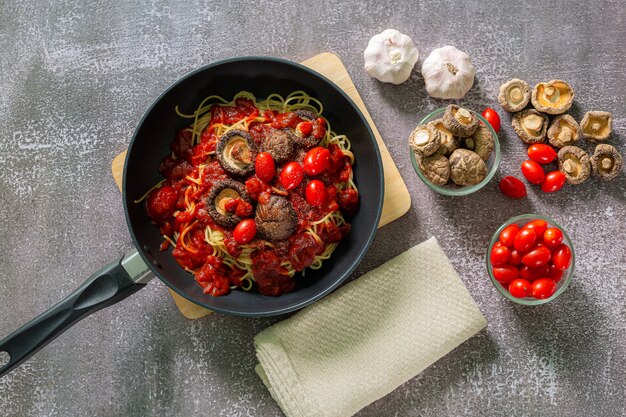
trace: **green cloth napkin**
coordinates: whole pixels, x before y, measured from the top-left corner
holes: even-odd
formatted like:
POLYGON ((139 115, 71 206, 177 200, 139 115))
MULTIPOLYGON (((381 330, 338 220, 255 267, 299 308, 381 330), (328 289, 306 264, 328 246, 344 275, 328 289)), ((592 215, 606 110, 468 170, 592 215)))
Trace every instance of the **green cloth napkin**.
POLYGON ((372 402, 386 395, 439 359, 487 325, 486 321, 435 239, 431 239, 412 248, 287 319, 260 332, 254 339, 259 364, 255 369, 280 407, 288 417, 349 417, 372 402))

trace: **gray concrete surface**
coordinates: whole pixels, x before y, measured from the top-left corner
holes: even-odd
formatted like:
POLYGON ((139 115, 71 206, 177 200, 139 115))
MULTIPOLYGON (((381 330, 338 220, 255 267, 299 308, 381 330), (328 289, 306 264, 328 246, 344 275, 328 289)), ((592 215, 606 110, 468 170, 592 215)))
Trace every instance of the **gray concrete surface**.
MULTIPOLYGON (((448 198, 432 193, 414 174, 407 152, 406 138, 421 116, 445 103, 428 97, 418 70, 403 86, 384 85, 364 74, 362 52, 371 36, 390 26, 410 35, 420 49, 420 64, 432 49, 450 43, 469 53, 478 71, 475 86, 462 102, 475 109, 497 105, 497 86, 514 75, 531 83, 563 77, 574 85, 577 100, 572 112, 578 120, 587 109, 613 111, 615 132, 610 142, 626 154, 626 76, 626 13, 622 2, 503 2, 414 1, 376 2, 346 1, 246 3, 242 1, 214 2, 137 1, 130 4, 111 0, 98 2, 0 1, 0 335, 7 334, 76 288, 90 273, 131 248, 120 195, 110 175, 110 160, 126 147, 143 112, 166 86, 190 70, 218 59, 248 54, 277 56, 299 61, 325 50, 337 53, 344 61, 410 189, 413 206, 407 215, 382 229, 355 277, 431 236, 436 236, 486 317, 489 328, 395 391, 361 411, 358 416, 440 416, 445 415, 614 416, 626 414, 626 290, 625 175, 609 185, 593 180, 548 196, 531 186, 527 200, 511 201, 496 191, 497 179, 509 174, 517 175, 525 151, 503 111, 503 159, 496 179, 482 191, 465 198, 448 198), (576 243, 577 269, 573 283, 557 302, 537 308, 516 306, 502 299, 488 281, 483 258, 492 231, 508 217, 527 212, 542 213, 564 225, 576 243)), ((0 416, 281 416, 280 411, 255 373, 252 337, 275 320, 212 316, 191 322, 180 315, 162 283, 154 281, 138 294, 81 322, 0 382, 0 416)))

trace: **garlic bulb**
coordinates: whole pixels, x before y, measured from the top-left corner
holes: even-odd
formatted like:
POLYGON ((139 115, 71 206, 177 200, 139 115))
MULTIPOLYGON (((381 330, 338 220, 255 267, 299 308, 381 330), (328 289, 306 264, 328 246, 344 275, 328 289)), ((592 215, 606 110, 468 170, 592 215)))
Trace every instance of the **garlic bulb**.
POLYGON ((422 75, 425 81, 425 86, 429 95, 436 98, 449 99, 460 99, 468 92, 473 85, 475 74, 475 70, 470 58, 467 54, 459 50, 453 46, 448 45, 434 50, 431 53, 424 61, 422 67, 422 75))
POLYGON ((419 53, 413 42, 409 36, 402 34, 398 31, 393 29, 388 29, 372 37, 364 53, 365 67, 366 72, 371 76, 381 81, 396 84, 400 84, 406 81, 409 77, 413 68, 419 57, 419 53))

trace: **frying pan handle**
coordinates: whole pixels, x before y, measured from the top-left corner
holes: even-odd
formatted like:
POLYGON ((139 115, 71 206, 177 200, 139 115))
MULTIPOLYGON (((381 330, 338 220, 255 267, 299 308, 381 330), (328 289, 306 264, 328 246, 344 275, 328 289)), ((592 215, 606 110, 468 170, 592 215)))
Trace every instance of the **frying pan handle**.
POLYGON ((0 341, 0 379, 81 319, 99 310, 124 299, 144 287, 147 282, 153 277, 149 269, 136 250, 121 259, 111 263, 92 275, 86 282, 60 302, 13 333, 0 341), (9 357, 6 362, 7 353, 9 357))

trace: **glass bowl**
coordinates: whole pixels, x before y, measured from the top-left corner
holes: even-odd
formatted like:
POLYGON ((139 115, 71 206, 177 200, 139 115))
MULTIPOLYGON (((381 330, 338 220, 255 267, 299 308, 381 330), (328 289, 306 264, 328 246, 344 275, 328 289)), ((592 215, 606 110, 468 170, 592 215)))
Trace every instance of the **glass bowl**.
POLYGON ((500 293, 507 299, 513 302, 524 305, 537 305, 544 304, 553 300, 563 293, 569 285, 574 273, 575 263, 575 254, 571 239, 563 228, 558 224, 552 220, 544 216, 533 214, 524 214, 510 219, 504 223, 496 230, 491 239, 486 256, 486 263, 488 272, 492 283, 500 293), (509 293, 508 288, 499 283, 494 277, 490 257, 491 252, 494 246, 499 240, 499 236, 503 229, 512 224, 517 224, 520 228, 530 221, 539 219, 544 220, 548 223, 548 227, 558 228, 563 234, 563 243, 570 247, 571 253, 571 262, 569 268, 565 270, 561 279, 557 284, 557 288, 555 292, 551 297, 544 299, 537 299, 532 297, 518 298, 514 297, 509 293))
MULTIPOLYGON (((471 194, 485 186, 493 177, 498 167, 500 161, 501 155, 500 147, 498 137, 492 127, 482 115, 472 110, 467 109, 477 117, 480 122, 487 126, 494 138, 494 148, 488 161, 485 162, 487 166, 488 172, 484 180, 478 184, 469 186, 459 186, 452 184, 447 184, 442 186, 434 184, 425 177, 420 168, 417 162, 414 151, 409 148, 410 157, 415 171, 421 180, 429 187, 440 194, 452 196, 459 196, 471 194)), ((427 124, 427 122, 441 118, 445 112, 446 108, 440 108, 435 110, 426 116, 420 121, 419 125, 427 124)))

